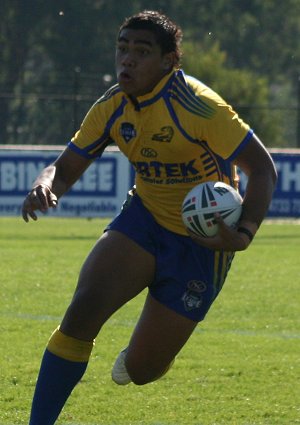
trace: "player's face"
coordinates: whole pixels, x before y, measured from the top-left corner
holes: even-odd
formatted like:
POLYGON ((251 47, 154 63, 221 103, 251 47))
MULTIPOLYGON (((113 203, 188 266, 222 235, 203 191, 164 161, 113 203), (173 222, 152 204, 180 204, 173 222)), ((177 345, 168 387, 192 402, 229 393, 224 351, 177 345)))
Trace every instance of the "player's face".
POLYGON ((116 70, 118 83, 124 92, 135 97, 143 95, 151 91, 162 78, 165 75, 172 69, 173 63, 173 53, 162 54, 160 46, 158 45, 152 32, 144 30, 123 29, 120 34, 117 42, 116 55, 116 70))

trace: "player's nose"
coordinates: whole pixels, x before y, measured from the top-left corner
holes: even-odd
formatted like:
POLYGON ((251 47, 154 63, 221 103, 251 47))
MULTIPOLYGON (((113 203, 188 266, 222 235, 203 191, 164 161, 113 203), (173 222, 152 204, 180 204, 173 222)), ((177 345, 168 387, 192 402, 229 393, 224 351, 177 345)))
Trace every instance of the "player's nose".
POLYGON ((130 67, 135 66, 136 62, 134 57, 132 53, 128 52, 122 57, 121 64, 126 67, 130 67))

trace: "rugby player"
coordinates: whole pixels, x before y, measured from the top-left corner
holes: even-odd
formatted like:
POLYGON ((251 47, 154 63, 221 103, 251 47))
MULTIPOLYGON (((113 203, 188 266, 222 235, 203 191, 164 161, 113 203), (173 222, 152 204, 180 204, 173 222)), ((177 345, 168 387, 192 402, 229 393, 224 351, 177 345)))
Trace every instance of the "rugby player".
POLYGON ((272 159, 257 135, 218 94, 197 79, 185 74, 180 67, 182 33, 180 28, 166 16, 155 11, 144 11, 125 20, 118 32, 116 48, 116 66, 117 84, 109 89, 89 110, 80 128, 56 161, 41 172, 23 203, 22 213, 25 221, 37 220, 36 209, 44 212, 57 205, 58 200, 77 180, 95 159, 99 158, 108 145, 115 143, 136 169, 135 189, 121 212, 109 225, 89 254, 81 270, 74 296, 59 326, 51 336, 44 353, 33 400, 30 425, 53 425, 68 397, 85 372, 96 337, 107 319, 128 301, 148 287, 148 293, 141 314, 128 345, 120 354, 113 368, 112 377, 117 384, 146 384, 159 378, 167 371, 199 322, 203 319, 222 288, 235 252, 247 249, 265 216, 271 199, 276 179, 276 172, 272 159), (187 192, 200 182, 211 181, 223 181, 237 188, 237 165, 248 177, 241 218, 237 228, 229 228, 218 216, 219 232, 215 237, 204 238, 188 234, 181 220, 181 204, 187 192))

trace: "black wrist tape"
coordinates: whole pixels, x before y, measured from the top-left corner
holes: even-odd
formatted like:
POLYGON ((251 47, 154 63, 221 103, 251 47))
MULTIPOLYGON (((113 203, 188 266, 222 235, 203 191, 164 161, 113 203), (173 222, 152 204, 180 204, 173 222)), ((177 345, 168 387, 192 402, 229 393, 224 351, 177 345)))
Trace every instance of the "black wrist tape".
POLYGON ((251 243, 251 240, 252 242, 254 236, 250 230, 244 227, 240 226, 241 227, 238 227, 237 231, 243 233, 248 236, 248 237, 251 243))

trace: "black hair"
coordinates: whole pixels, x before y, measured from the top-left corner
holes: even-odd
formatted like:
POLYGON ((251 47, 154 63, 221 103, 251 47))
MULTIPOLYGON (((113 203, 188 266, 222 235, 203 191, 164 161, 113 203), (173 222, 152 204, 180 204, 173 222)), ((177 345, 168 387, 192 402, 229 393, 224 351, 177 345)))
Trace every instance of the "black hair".
POLYGON ((146 10, 125 19, 119 30, 119 36, 121 31, 125 29, 144 30, 151 31, 154 35, 157 42, 161 48, 162 54, 173 52, 175 53, 175 65, 179 66, 182 53, 180 45, 182 40, 182 32, 181 28, 165 15, 157 11, 146 10))

